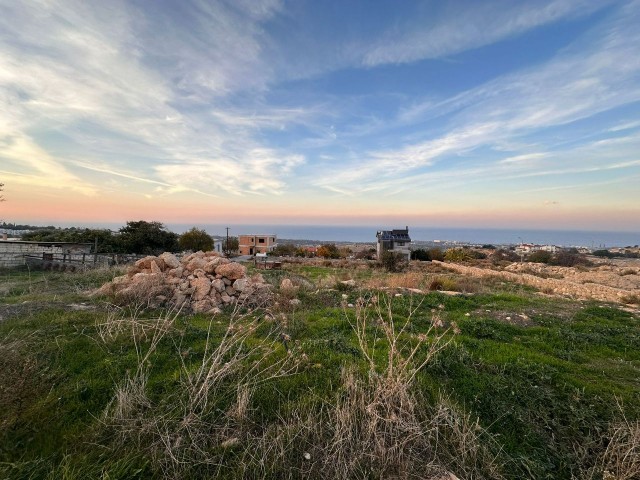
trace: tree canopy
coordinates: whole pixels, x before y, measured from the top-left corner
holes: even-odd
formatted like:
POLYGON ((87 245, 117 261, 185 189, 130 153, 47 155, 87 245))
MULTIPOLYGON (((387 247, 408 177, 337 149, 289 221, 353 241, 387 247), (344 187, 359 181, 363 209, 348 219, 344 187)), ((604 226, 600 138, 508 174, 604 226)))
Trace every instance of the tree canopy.
POLYGON ((204 230, 194 227, 180 236, 178 240, 180 248, 184 250, 200 251, 209 251, 213 249, 214 245, 214 239, 208 234, 204 230))
POLYGON ((166 251, 171 252, 179 251, 178 239, 178 235, 172 232, 168 231, 162 223, 155 221, 149 222, 141 220, 137 221, 128 221, 125 227, 120 228, 120 242, 127 253, 154 254, 158 254, 166 251))

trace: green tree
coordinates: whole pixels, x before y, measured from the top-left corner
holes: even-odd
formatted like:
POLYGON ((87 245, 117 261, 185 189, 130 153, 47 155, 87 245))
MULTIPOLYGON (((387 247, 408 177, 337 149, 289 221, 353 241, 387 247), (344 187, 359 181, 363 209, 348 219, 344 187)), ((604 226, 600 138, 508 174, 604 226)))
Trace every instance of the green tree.
POLYGON ((173 252, 178 251, 178 235, 172 232, 168 231, 162 223, 154 221, 148 222, 140 220, 141 221, 130 221, 123 227, 119 230, 121 244, 125 252, 129 253, 152 254, 159 254, 166 251, 173 252))
POLYGON ((178 240, 178 243, 181 249, 185 250, 200 251, 209 251, 213 249, 214 241, 212 237, 203 230, 194 227, 181 235, 178 240))
POLYGON ((229 255, 237 253, 239 249, 239 241, 237 237, 228 237, 228 241, 227 238, 224 239, 222 244, 223 252, 227 255, 229 255))

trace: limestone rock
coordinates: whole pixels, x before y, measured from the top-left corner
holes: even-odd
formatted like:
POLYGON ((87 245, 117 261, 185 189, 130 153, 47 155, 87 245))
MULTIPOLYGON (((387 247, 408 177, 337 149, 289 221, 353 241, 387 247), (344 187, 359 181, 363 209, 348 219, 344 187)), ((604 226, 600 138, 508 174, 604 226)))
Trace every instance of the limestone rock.
POLYGON ((211 281, 205 277, 206 278, 198 278, 191 282, 191 286, 195 288, 195 290, 193 294, 192 299, 196 301, 202 300, 210 294, 211 288, 211 281))
POLYGON ((164 252, 166 253, 161 254, 158 258, 162 259, 167 268, 172 269, 176 269, 180 267, 180 262, 177 257, 173 254, 168 252, 164 252))
POLYGON ((235 262, 230 263, 221 265, 216 268, 215 272, 231 280, 236 280, 245 276, 246 272, 246 268, 240 264, 235 262))

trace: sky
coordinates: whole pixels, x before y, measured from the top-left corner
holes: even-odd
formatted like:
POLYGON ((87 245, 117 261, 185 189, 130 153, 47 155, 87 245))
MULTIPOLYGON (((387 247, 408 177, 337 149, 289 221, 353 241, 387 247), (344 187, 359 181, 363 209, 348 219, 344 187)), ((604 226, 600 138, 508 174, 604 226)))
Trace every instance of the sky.
POLYGON ((0 181, 5 184, 0 220, 18 223, 115 223, 141 219, 173 223, 248 223, 466 227, 640 231, 640 1, 575 0, 469 1, 155 0, 100 1, 51 0, 0 0, 0 181))

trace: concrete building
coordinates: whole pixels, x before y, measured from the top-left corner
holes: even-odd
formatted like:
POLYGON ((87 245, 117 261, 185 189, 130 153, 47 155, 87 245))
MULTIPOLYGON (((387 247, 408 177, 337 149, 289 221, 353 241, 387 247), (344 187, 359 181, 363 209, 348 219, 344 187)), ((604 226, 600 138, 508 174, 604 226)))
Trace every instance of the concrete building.
POLYGON ((68 258, 80 259, 85 255, 90 253, 93 246, 93 243, 53 242, 21 241, 8 240, 0 240, 0 267, 16 267, 25 264, 25 256, 38 256, 45 260, 53 260, 55 257, 64 255, 68 258))
POLYGON ((408 226, 404 229, 398 229, 378 231, 377 234, 377 255, 379 259, 384 251, 392 251, 406 256, 409 261, 412 253, 409 248, 412 239, 409 236, 409 231, 408 226))
POLYGON ((267 253, 272 251, 277 245, 277 238, 275 234, 248 234, 246 235, 239 235, 238 239, 239 243, 239 251, 240 255, 254 255, 258 253, 267 253))

